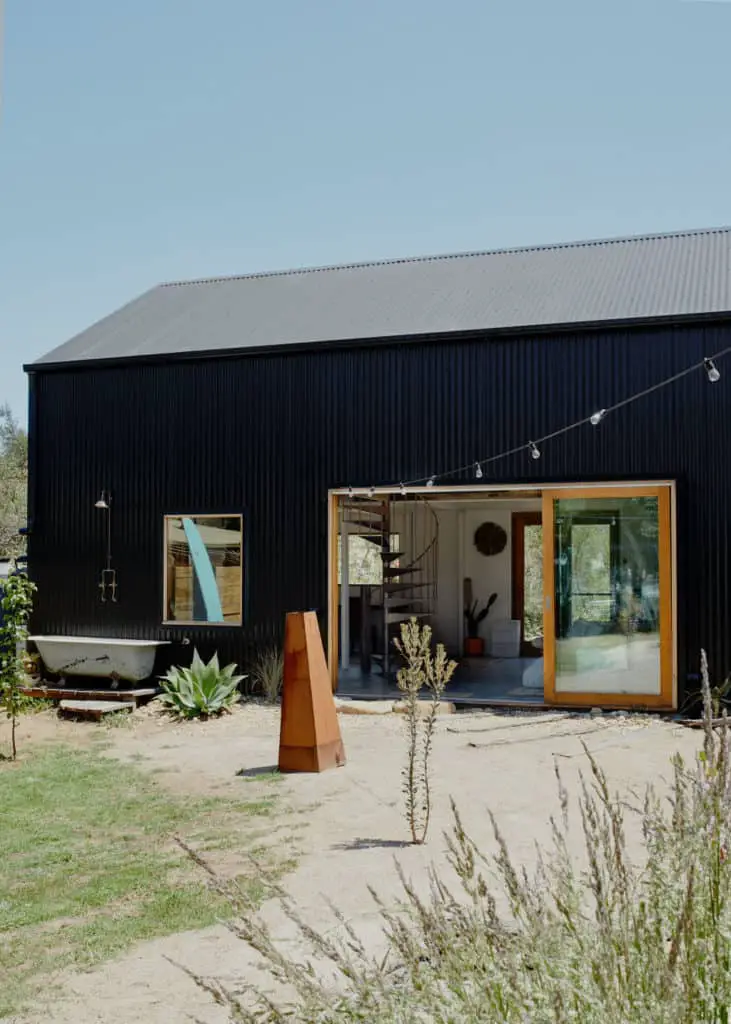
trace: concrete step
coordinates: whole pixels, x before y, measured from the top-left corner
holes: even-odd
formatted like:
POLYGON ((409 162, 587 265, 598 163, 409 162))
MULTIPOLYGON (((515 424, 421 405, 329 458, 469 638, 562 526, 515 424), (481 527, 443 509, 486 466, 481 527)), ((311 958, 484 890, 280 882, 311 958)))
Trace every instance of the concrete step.
POLYGON ((99 721, 105 716, 122 712, 131 713, 134 709, 133 704, 129 701, 93 700, 60 700, 60 710, 62 714, 99 721))

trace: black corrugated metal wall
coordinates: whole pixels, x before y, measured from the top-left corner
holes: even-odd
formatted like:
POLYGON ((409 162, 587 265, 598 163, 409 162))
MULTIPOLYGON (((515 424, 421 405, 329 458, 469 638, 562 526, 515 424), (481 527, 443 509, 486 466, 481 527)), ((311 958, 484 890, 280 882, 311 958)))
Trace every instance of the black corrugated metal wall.
MULTIPOLYGON (((537 437, 620 399, 729 344, 731 326, 697 326, 397 344, 118 367, 51 370, 36 373, 31 383, 30 567, 39 587, 34 627, 38 632, 182 639, 246 663, 252 648, 278 636, 286 610, 316 608, 325 624, 327 593, 327 491, 332 487, 387 484, 441 472, 537 437), (163 514, 230 513, 241 510, 245 517, 245 628, 162 627, 163 514), (104 518, 93 506, 102 487, 113 492, 113 556, 119 583, 119 604, 101 604, 97 585, 105 557, 104 518)), ((678 626, 680 680, 696 674, 700 646, 706 646, 716 680, 731 671, 731 546, 728 539, 731 498, 731 365, 713 386, 701 371, 607 418, 597 430, 587 426, 546 444, 539 462, 522 453, 493 465, 484 481, 676 479, 679 485, 678 626)))

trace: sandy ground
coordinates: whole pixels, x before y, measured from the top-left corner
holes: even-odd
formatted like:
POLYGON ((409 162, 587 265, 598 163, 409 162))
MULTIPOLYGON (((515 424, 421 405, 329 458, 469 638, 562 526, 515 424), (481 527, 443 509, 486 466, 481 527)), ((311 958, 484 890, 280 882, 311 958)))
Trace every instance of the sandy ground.
MULTIPOLYGON (((404 845, 407 833, 401 810, 401 771, 404 749, 402 716, 340 716, 348 763, 345 767, 320 775, 287 776, 275 784, 257 781, 257 774, 277 764, 278 711, 249 705, 223 721, 175 726, 150 712, 141 712, 132 727, 106 730, 110 755, 156 772, 156 777, 177 792, 256 794, 260 787, 276 785, 282 812, 272 841, 298 846, 299 866, 284 880, 286 889, 307 921, 326 931, 336 927, 326 901, 333 901, 372 948, 379 948, 380 928, 367 887, 372 884, 386 900, 396 901, 400 890, 393 863, 395 857, 418 886, 426 885, 428 867, 435 863, 448 871, 443 830, 451 825, 450 796, 455 798, 468 831, 484 850, 493 849, 487 807, 496 815, 517 861, 533 862, 535 842, 548 844, 550 815, 559 809, 553 768, 557 758, 569 793, 577 794, 579 771, 587 767, 580 743, 584 740, 619 791, 641 791, 647 782, 669 779, 669 757, 676 750, 691 758, 701 742, 699 732, 649 718, 607 716, 570 718, 555 714, 508 716, 468 712, 441 718, 433 756, 434 815, 429 840, 423 848, 404 845)), ((263 981, 252 954, 222 926, 141 944, 120 959, 88 973, 62 977, 60 998, 33 1016, 18 1018, 12 1024, 98 1024, 198 1022, 221 1024, 228 1019, 170 960, 237 987, 246 981, 263 981)), ((61 722, 48 715, 24 720, 25 739, 88 743, 100 727, 61 722)), ((281 941, 297 949, 293 928, 273 900, 261 912, 281 941)), ((577 853, 580 847, 580 829, 573 832, 577 853)))

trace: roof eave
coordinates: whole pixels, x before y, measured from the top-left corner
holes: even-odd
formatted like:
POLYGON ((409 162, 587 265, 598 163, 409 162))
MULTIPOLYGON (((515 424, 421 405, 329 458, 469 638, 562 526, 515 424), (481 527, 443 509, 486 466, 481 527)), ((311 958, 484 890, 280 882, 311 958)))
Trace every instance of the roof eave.
POLYGON ((335 351, 344 349, 378 347, 391 345, 440 343, 446 341, 474 341, 500 337, 522 337, 540 335, 573 333, 590 330, 615 330, 649 327, 687 326, 692 323, 710 324, 731 321, 731 310, 700 313, 699 312, 653 316, 500 327, 493 328, 383 336, 274 345, 148 354, 45 362, 41 361, 24 364, 23 369, 25 373, 49 372, 137 365, 156 365, 168 363, 197 362, 246 356, 278 355, 308 351, 335 351))

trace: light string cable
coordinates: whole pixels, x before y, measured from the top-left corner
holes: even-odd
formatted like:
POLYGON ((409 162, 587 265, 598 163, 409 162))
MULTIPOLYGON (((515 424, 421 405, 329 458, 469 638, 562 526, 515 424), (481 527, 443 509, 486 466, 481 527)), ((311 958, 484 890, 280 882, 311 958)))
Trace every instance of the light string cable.
POLYGON ((558 437, 562 436, 587 424, 596 427, 608 416, 623 408, 652 394, 700 370, 705 370, 709 383, 717 383, 721 375, 715 363, 731 353, 731 345, 709 356, 705 357, 682 370, 607 407, 599 409, 591 414, 535 439, 526 441, 499 453, 480 460, 474 460, 467 464, 454 469, 407 481, 403 481, 396 485, 368 489, 370 494, 379 489, 391 490, 397 488, 403 493, 410 487, 425 485, 430 488, 439 480, 464 474, 471 470, 477 479, 484 477, 484 467, 526 450, 535 461, 541 458, 540 446, 558 437))

